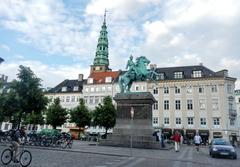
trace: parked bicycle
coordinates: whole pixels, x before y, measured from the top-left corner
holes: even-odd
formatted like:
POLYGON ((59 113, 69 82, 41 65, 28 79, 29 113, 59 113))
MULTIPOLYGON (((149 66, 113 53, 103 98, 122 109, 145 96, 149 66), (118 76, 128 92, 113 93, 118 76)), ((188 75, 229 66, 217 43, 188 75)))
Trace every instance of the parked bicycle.
POLYGON ((62 133, 62 142, 61 146, 63 149, 67 148, 71 149, 73 144, 73 142, 72 135, 68 133, 62 133))
MULTIPOLYGON (((18 162, 20 163, 22 167, 26 167, 29 166, 32 160, 32 157, 31 152, 25 149, 25 144, 24 142, 22 146, 21 144, 20 150, 18 154, 15 156, 18 158, 18 162)), ((1 161, 3 165, 8 165, 12 160, 13 162, 13 147, 12 145, 8 148, 4 149, 1 155, 1 161)))

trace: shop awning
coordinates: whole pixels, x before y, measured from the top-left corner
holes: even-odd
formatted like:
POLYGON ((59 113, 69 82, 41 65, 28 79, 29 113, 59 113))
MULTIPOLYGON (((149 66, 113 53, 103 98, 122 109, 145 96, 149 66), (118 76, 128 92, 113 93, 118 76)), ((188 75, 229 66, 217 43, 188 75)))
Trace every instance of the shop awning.
POLYGON ((209 136, 209 130, 199 130, 198 133, 199 131, 199 135, 204 136, 209 136))
POLYGON ((172 133, 172 129, 166 128, 161 130, 163 131, 162 132, 167 134, 168 133, 172 133))
POLYGON ((189 135, 194 136, 196 134, 196 130, 192 129, 186 129, 186 135, 189 135))
POLYGON ((222 133, 220 132, 213 132, 213 137, 222 137, 222 133))
POLYGON ((173 132, 174 135, 177 130, 181 135, 184 135, 184 130, 182 129, 174 129, 173 132))

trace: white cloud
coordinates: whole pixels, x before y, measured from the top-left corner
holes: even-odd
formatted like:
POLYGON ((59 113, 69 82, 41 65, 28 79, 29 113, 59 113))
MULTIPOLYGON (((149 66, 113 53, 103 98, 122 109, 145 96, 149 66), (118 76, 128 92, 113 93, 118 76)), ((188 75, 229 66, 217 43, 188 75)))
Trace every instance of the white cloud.
POLYGON ((0 49, 2 49, 9 52, 11 50, 9 46, 5 44, 0 44, 0 49))
POLYGON ((160 37, 161 39, 161 36, 168 34, 169 31, 166 25, 161 21, 148 22, 150 21, 146 22, 143 26, 146 32, 147 37, 146 41, 150 43, 152 43, 159 39, 160 37))
POLYGON ((9 81, 14 80, 12 79, 17 79, 17 75, 16 75, 19 71, 19 65, 23 65, 31 68, 35 75, 43 80, 42 83, 43 87, 53 87, 60 83, 61 82, 66 79, 76 79, 78 78, 78 74, 84 74, 84 78, 87 78, 89 74, 89 69, 83 68, 81 65, 77 64, 70 66, 63 65, 53 66, 55 67, 44 64, 38 61, 29 60, 25 60, 21 59, 15 59, 15 61, 1 64, 0 69, 1 73, 6 75, 9 77, 9 81))
MULTIPOLYGON (((132 54, 136 57, 140 55, 146 56, 153 62, 161 66, 191 65, 195 65, 201 62, 209 68, 216 71, 227 68, 232 77, 240 78, 238 58, 240 51, 239 47, 240 39, 240 32, 239 28, 240 24, 240 1, 236 0, 170 0, 166 1, 156 0, 92 0, 78 13, 73 13, 62 1, 54 0, 27 0, 29 1, 20 0, 16 1, 11 0, 0 3, 0 23, 6 28, 20 33, 18 41, 30 46, 40 49, 47 54, 64 55, 81 63, 88 61, 93 60, 100 28, 103 18, 104 9, 107 8, 107 21, 109 40, 109 51, 110 67, 115 70, 124 69, 127 58, 132 54), (120 57, 122 61, 118 61, 120 57)), ((57 74, 52 72, 53 76, 59 77, 61 75, 68 76, 69 74, 57 74)), ((61 67, 59 66, 54 69, 58 71, 61 67)), ((71 70, 65 70, 65 72, 71 72, 71 70)))
POLYGON ((17 1, 11 0, 0 4, 0 18, 1 16, 0 24, 1 24, 8 29, 19 32, 23 35, 19 37, 18 41, 31 45, 33 44, 35 47, 41 50, 50 54, 54 54, 72 56, 76 56, 82 60, 87 59, 87 56, 89 56, 92 45, 92 40, 91 36, 86 39, 87 32, 83 32, 81 29, 85 26, 83 22, 74 17, 66 10, 64 5, 62 1, 54 0, 49 0, 37 1, 33 0, 25 1, 21 0, 17 1))
POLYGON ((229 1, 223 0, 194 0, 196 1, 188 0, 184 0, 180 1, 176 0, 172 0, 168 2, 166 6, 168 10, 165 14, 165 19, 167 20, 168 24, 175 26, 186 24, 190 24, 205 18, 206 19, 211 18, 215 21, 220 22, 227 24, 226 23, 237 15, 239 11, 239 5, 240 5, 239 1, 235 0, 227 0, 229 1))
POLYGON ((128 19, 137 16, 139 16, 139 14, 143 16, 142 10, 145 10, 143 9, 152 5, 157 5, 162 1, 156 0, 130 0, 132 1, 126 0, 92 0, 87 6, 85 11, 87 15, 98 15, 102 16, 103 14, 103 12, 106 8, 109 12, 109 15, 114 17, 114 19, 119 19, 117 20, 124 19, 128 19))
POLYGON ((176 56, 174 57, 175 61, 175 62, 172 63, 177 66, 177 65, 181 66, 188 65, 197 65, 201 63, 202 61, 200 57, 196 53, 192 53, 192 54, 187 53, 182 56, 176 56))
POLYGON ((238 59, 232 59, 224 58, 222 59, 221 60, 221 65, 227 68, 235 68, 240 67, 240 60, 238 59))
POLYGON ((184 38, 183 34, 180 33, 178 34, 171 39, 170 44, 171 45, 175 46, 182 43, 184 39, 184 38))

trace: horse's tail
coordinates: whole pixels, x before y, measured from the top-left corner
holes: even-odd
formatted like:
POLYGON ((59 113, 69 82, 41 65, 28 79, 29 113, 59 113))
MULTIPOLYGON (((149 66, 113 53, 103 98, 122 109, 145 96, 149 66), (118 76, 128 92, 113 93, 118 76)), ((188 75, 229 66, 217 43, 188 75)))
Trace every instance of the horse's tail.
POLYGON ((124 91, 123 80, 122 76, 123 75, 119 76, 119 81, 118 81, 120 89, 120 92, 123 93, 124 91))

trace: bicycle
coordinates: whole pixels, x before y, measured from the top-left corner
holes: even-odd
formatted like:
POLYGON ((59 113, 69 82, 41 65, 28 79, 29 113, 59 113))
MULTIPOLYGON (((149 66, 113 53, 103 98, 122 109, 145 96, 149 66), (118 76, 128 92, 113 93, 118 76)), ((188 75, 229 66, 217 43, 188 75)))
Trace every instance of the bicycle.
MULTIPOLYGON (((20 163, 22 167, 26 167, 29 166, 32 160, 32 156, 30 151, 26 150, 25 149, 25 143, 19 148, 22 148, 16 156, 17 157, 19 157, 19 163, 20 163)), ((2 164, 7 165, 12 161, 13 161, 13 146, 9 146, 11 147, 7 148, 4 150, 3 151, 1 155, 1 160, 2 164)))
POLYGON ((73 140, 71 139, 65 139, 65 141, 64 139, 61 147, 64 149, 66 149, 68 147, 70 149, 71 149, 73 144, 73 140))
POLYGON ((63 132, 62 134, 62 138, 61 147, 62 148, 64 149, 68 147, 70 150, 72 148, 73 140, 71 134, 63 132))

